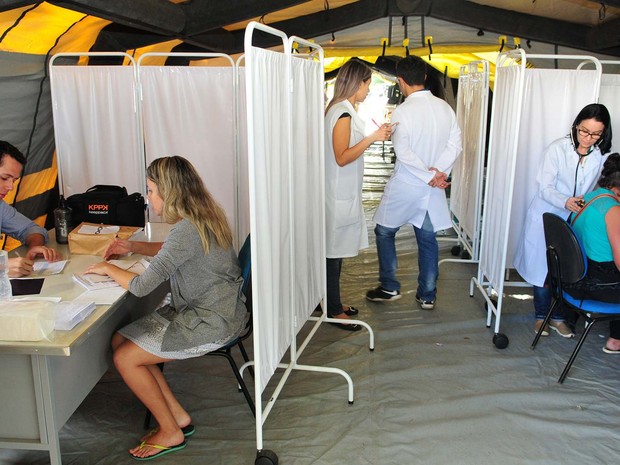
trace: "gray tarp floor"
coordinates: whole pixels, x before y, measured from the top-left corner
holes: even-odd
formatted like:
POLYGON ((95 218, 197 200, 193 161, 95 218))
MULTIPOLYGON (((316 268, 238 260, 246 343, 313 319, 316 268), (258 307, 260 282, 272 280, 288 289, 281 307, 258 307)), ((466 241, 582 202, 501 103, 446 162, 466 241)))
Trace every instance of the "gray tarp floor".
MULTIPOLYGON (((344 303, 359 307, 362 318, 372 326, 376 335, 376 349, 369 352, 367 331, 351 333, 323 324, 302 356, 300 363, 341 368, 349 373, 355 384, 355 404, 348 405, 346 383, 341 376, 322 373, 293 372, 263 427, 265 448, 276 452, 282 465, 483 464, 616 464, 620 462, 620 358, 601 352, 609 328, 603 323, 593 329, 563 386, 556 381, 575 343, 554 334, 542 339, 534 352, 529 347, 534 335, 531 294, 528 288, 506 287, 500 329, 511 339, 508 348, 499 351, 491 343, 493 332, 485 326, 484 302, 478 291, 469 298, 469 279, 476 274, 477 265, 448 262, 441 264, 436 310, 420 311, 414 301, 417 258, 411 227, 403 228, 397 242, 404 298, 393 303, 372 303, 364 300, 365 291, 377 285, 377 263, 371 224, 371 247, 356 258, 345 260, 342 279, 344 303)), ((173 389, 192 415, 197 430, 185 450, 156 459, 155 463, 193 465, 254 465, 256 441, 254 420, 225 359, 205 357, 167 365, 166 373, 173 389)), ((126 449, 136 445, 142 431, 144 411, 114 370, 110 370, 60 431, 63 465, 132 464, 126 449)), ((41 465, 48 463, 47 453, 0 450, 0 464, 41 465)), ((378 186, 385 181, 368 164, 365 203, 369 219, 380 195, 378 186)), ((441 258, 451 258, 451 242, 440 242, 441 258)), ((277 373, 265 392, 271 392, 279 378, 277 373)), ((299 336, 308 333, 309 322, 299 336)))

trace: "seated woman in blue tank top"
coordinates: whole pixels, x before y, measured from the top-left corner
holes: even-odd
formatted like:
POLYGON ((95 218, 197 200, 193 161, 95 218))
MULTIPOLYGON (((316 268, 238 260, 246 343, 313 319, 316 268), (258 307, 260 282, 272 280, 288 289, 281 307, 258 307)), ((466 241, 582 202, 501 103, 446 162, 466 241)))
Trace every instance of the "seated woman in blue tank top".
MULTIPOLYGON (((620 304, 620 154, 615 153, 610 155, 605 162, 598 184, 599 188, 584 196, 585 206, 572 222, 576 234, 583 244, 588 261, 588 268, 587 275, 583 284, 583 290, 573 291, 575 297, 590 299, 620 304)), ((620 320, 610 321, 610 337, 602 351, 613 354, 620 354, 620 320)))

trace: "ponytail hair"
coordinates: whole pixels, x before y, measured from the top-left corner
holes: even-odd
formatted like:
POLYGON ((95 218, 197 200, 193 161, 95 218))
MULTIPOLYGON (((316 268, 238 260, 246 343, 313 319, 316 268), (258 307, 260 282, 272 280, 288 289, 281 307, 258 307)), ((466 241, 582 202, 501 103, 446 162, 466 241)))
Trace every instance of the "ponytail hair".
POLYGON ((620 154, 616 153, 611 153, 608 157, 603 166, 603 171, 602 169, 601 175, 598 181, 598 185, 603 188, 609 189, 614 188, 620 188, 620 154))
POLYGON ((371 69, 365 64, 356 59, 351 59, 341 67, 338 72, 334 89, 334 94, 325 111, 326 114, 332 106, 353 96, 358 90, 361 84, 369 80, 372 74, 371 69))

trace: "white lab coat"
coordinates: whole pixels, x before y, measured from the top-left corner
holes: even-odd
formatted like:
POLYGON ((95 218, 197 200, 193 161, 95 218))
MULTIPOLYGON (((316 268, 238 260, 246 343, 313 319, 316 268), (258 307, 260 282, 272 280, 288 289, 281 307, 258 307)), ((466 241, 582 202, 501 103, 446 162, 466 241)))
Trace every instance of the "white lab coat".
POLYGON ((600 149, 596 148, 586 157, 578 170, 575 190, 575 178, 579 157, 573 147, 570 138, 566 136, 551 143, 545 150, 536 180, 538 185, 538 190, 531 202, 526 215, 524 229, 513 260, 513 265, 526 282, 536 286, 543 287, 547 275, 546 248, 542 216, 546 212, 550 212, 567 219, 571 212, 564 207, 568 198, 585 194, 593 189, 599 177, 605 157, 601 155, 600 149))
POLYGON ((374 217, 375 222, 385 227, 396 228, 408 223, 421 228, 427 212, 435 231, 446 229, 452 226, 444 189, 430 187, 428 184, 436 173, 429 168, 433 167, 448 174, 461 151, 461 134, 454 111, 446 102, 432 95, 430 91, 425 90, 411 93, 404 102, 393 111, 391 123, 398 123, 392 135, 393 145, 397 159, 394 172, 385 187, 383 196, 374 217))
POLYGON ((358 116, 353 106, 347 99, 332 106, 326 115, 325 128, 325 175, 326 197, 326 246, 327 258, 343 258, 357 256, 360 249, 368 248, 368 236, 361 196, 362 191, 364 167, 363 156, 341 168, 336 162, 333 146, 333 129, 340 116, 345 112, 351 115, 351 129, 349 147, 354 146, 364 138, 365 123, 358 116))

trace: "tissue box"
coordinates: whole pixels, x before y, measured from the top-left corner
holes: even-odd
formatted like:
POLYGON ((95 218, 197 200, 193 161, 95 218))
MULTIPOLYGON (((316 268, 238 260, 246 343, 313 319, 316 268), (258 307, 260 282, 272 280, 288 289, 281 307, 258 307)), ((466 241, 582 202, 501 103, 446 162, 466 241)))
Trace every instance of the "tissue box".
POLYGON ((39 341, 47 338, 54 329, 55 320, 54 303, 42 301, 0 301, 0 340, 9 341, 39 341))

